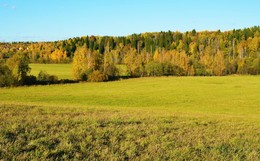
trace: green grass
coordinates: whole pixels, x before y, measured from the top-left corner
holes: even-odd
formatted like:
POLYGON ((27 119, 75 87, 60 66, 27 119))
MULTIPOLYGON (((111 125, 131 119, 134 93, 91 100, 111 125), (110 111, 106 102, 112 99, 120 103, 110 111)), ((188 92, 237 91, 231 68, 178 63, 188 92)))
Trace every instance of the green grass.
POLYGON ((260 76, 229 76, 227 77, 178 77, 144 78, 102 83, 84 83, 64 85, 37 86, 0 89, 0 159, 9 160, 16 159, 20 160, 29 159, 43 160, 47 159, 110 160, 260 160, 260 76))
MULTIPOLYGON (((73 79, 72 70, 72 64, 30 64, 31 70, 30 74, 35 76, 37 77, 40 71, 45 71, 49 74, 58 76, 59 79, 73 79)), ((127 69, 125 65, 117 65, 117 66, 119 73, 120 76, 128 76, 127 71, 127 69)))
POLYGON ((72 72, 72 64, 32 64, 28 65, 31 67, 31 72, 30 74, 35 76, 37 77, 40 71, 45 71, 49 74, 58 76, 59 79, 73 79, 72 72))

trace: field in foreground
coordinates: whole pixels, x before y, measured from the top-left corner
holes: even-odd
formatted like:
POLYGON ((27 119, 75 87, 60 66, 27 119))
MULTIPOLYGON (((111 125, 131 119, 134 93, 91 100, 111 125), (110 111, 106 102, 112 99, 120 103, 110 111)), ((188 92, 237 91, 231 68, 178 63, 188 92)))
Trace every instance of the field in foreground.
POLYGON ((61 85, 26 87, 0 89, 0 159, 62 159, 113 160, 167 160, 171 159, 184 160, 260 160, 260 76, 230 76, 228 77, 178 77, 144 78, 102 83, 86 83, 66 85, 61 85))

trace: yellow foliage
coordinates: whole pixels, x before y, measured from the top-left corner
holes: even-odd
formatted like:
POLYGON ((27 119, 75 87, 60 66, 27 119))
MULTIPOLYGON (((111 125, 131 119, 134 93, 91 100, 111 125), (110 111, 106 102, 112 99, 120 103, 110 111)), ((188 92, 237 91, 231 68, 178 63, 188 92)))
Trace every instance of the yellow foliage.
POLYGON ((86 47, 87 46, 82 46, 84 47, 77 48, 77 50, 75 52, 73 60, 73 75, 75 79, 80 79, 81 74, 88 69, 88 63, 87 65, 88 59, 87 55, 89 51, 88 50, 86 47))
POLYGON ((214 62, 213 65, 213 69, 214 75, 221 76, 225 74, 225 61, 224 56, 222 52, 218 51, 216 55, 215 56, 214 62))
POLYGON ((158 48, 155 52, 154 57, 153 55, 153 59, 155 62, 159 62, 159 53, 158 48))
POLYGON ((55 51, 51 53, 51 57, 50 57, 52 61, 56 63, 60 63, 62 61, 60 60, 65 60, 67 57, 66 52, 64 52, 58 49, 55 50, 55 51))
POLYGON ((177 48, 178 51, 182 51, 184 48, 184 44, 182 40, 180 40, 178 45, 177 48))
POLYGON ((190 42, 189 49, 192 54, 194 54, 196 50, 197 44, 196 42, 192 42, 191 44, 190 42))

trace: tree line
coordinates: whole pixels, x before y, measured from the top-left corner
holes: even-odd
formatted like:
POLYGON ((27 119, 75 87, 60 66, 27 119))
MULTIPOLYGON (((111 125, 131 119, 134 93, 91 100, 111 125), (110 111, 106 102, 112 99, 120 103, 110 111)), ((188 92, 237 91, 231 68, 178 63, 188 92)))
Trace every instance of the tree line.
POLYGON ((126 76, 132 77, 173 75, 182 76, 218 76, 234 74, 253 74, 255 75, 260 73, 260 26, 221 32, 220 30, 216 31, 206 31, 198 32, 194 30, 182 33, 177 31, 146 33, 115 37, 109 36, 91 36, 72 38, 67 40, 51 42, 28 42, 0 43, 0 61, 4 63, 16 55, 28 55, 28 63, 73 63, 73 72, 75 79, 80 80, 97 81, 101 81, 113 79, 121 75, 120 71, 122 67, 126 68, 126 76))

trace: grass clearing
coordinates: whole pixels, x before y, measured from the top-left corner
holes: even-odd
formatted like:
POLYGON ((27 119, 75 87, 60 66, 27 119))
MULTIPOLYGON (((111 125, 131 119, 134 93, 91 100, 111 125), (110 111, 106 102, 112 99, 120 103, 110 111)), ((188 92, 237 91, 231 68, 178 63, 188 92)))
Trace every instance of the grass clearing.
MULTIPOLYGON (((58 76, 59 79, 68 79, 73 80, 72 69, 72 64, 31 64, 29 65, 31 68, 31 72, 30 74, 35 76, 37 77, 40 71, 45 71, 49 74, 58 76)), ((127 67, 124 65, 117 65, 118 71, 120 76, 128 76, 127 71, 127 67)))
POLYGON ((8 160, 17 159, 51 159, 128 160, 260 160, 260 76, 229 76, 227 77, 177 77, 143 78, 101 83, 87 83, 9 88, 0 88, 0 159, 8 160))
POLYGON ((59 79, 73 79, 72 72, 72 64, 32 64, 28 65, 31 67, 31 72, 30 74, 35 76, 37 77, 40 71, 45 71, 49 74, 58 76, 59 79))

